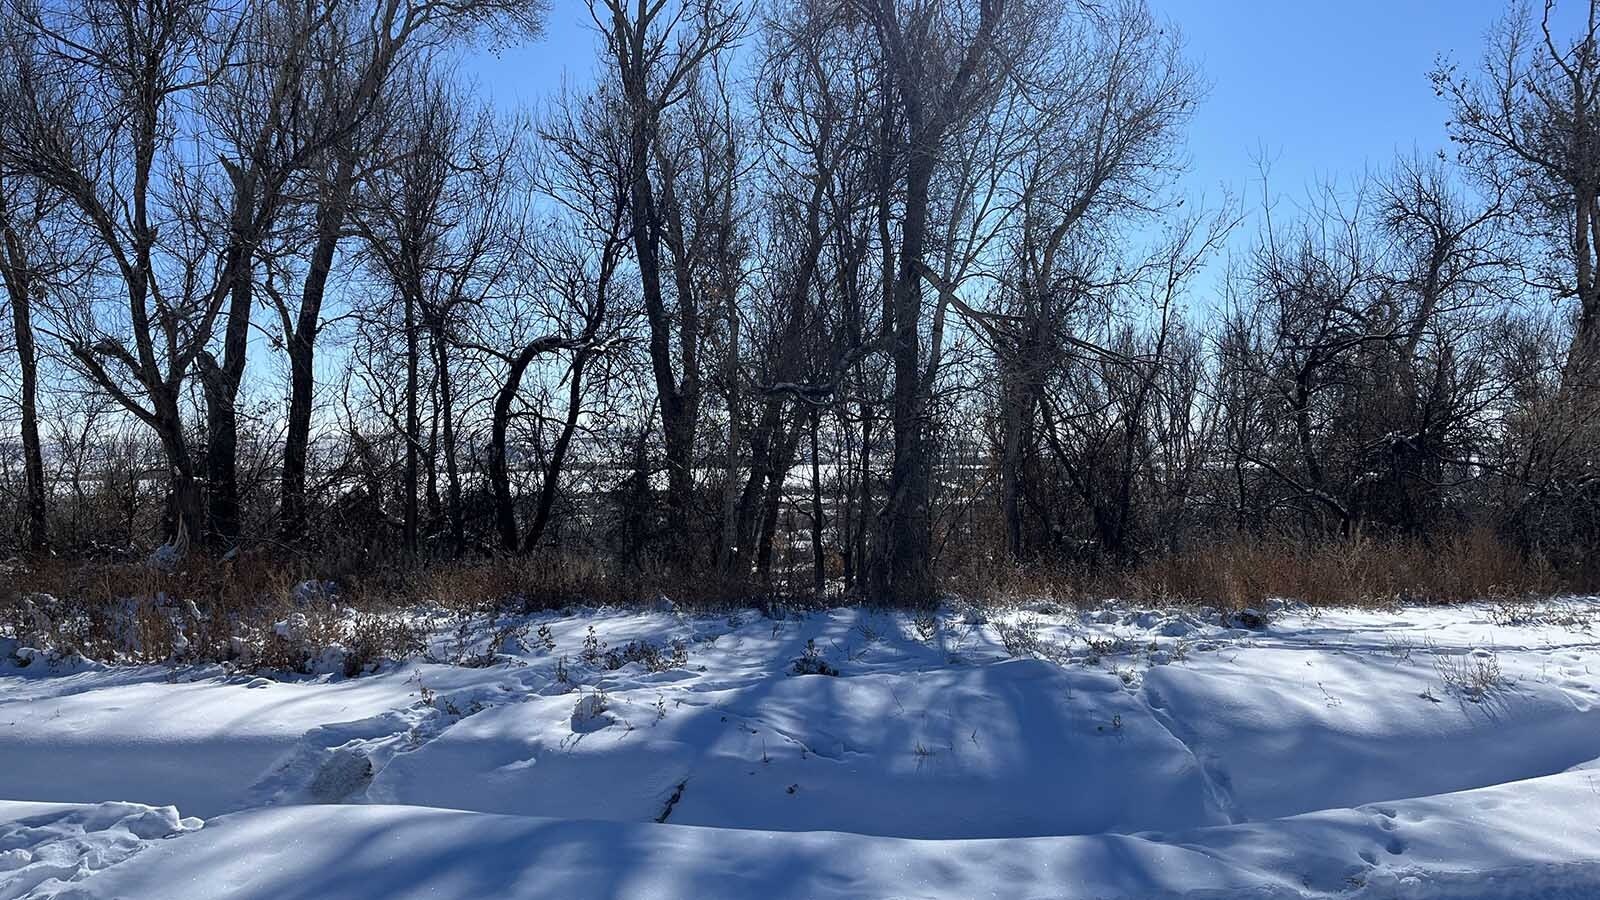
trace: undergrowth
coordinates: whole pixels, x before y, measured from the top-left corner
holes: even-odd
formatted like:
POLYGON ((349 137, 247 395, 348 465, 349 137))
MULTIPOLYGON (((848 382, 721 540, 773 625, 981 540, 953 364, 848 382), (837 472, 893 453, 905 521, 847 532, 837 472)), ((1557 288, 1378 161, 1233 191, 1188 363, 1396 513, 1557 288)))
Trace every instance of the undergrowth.
MULTIPOLYGON (((258 552, 217 560, 195 553, 166 572, 137 562, 42 560, 8 562, 0 576, 0 637, 104 663, 221 662, 252 671, 367 671, 385 659, 403 659, 423 650, 425 635, 445 626, 441 660, 462 665, 492 665, 507 652, 553 645, 547 631, 532 637, 519 615, 583 605, 646 606, 695 614, 753 608, 772 618, 846 602, 872 603, 872 597, 786 595, 749 580, 693 576, 649 560, 618 567, 576 554, 386 566, 330 577, 305 559, 258 552)), ((1043 598, 1087 608, 1109 598, 1155 605, 1204 605, 1223 610, 1266 609, 1268 598, 1292 599, 1316 608, 1489 600, 1496 624, 1590 625, 1586 606, 1548 602, 1550 596, 1573 587, 1540 558, 1520 552, 1485 530, 1430 543, 1365 538, 1313 544, 1244 535, 1121 567, 1083 568, 972 562, 940 572, 946 595, 964 598, 980 621, 982 607, 1043 598)), ((612 669, 637 661, 653 671, 681 665, 683 647, 634 642, 621 647, 585 646, 582 656, 589 665, 612 669)), ((1020 656, 1057 656, 1024 620, 1000 628, 1007 651, 1020 656)), ((939 621, 927 615, 913 620, 920 638, 934 639, 939 621)))
POLYGON ((963 597, 1024 600, 1042 598, 1088 607, 1113 598, 1160 605, 1202 604, 1232 610, 1260 607, 1273 598, 1293 599, 1315 607, 1332 606, 1389 607, 1414 603, 1436 604, 1486 600, 1513 606, 1529 604, 1534 599, 1585 586, 1565 580, 1544 558, 1520 551, 1481 528, 1436 541, 1381 540, 1365 537, 1308 544, 1275 537, 1237 536, 1124 566, 1089 569, 1038 562, 1027 565, 972 566, 949 575, 946 582, 963 597))

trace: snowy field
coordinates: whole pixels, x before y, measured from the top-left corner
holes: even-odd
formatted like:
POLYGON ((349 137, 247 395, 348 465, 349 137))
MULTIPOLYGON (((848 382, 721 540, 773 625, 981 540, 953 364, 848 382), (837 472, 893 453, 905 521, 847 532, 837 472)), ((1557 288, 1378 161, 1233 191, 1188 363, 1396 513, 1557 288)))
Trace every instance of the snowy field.
MULTIPOLYGON (((625 898, 1600 897, 1600 645, 1586 620, 1600 605, 1577 600, 1517 610, 1486 605, 1389 611, 1276 611, 1265 624, 1203 611, 1143 612, 1115 606, 1085 613, 1045 606, 990 615, 948 608, 935 619, 848 609, 783 618, 589 610, 519 619, 495 656, 474 667, 416 660, 360 676, 266 678, 209 667, 107 668, 45 656, 0 640, 0 898, 625 898)), ((441 621, 431 656, 444 658, 455 634, 441 621)))

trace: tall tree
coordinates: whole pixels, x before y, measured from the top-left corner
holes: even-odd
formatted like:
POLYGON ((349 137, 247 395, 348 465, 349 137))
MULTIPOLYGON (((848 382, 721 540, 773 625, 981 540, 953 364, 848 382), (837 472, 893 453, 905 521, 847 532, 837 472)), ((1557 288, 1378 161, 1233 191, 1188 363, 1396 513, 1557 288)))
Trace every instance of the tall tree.
POLYGON ((1000 502, 1010 555, 1024 560, 1036 547, 1024 525, 1023 475, 1037 449, 1040 392, 1055 369, 1084 357, 1098 362, 1108 359, 1075 332, 1078 318, 1094 319, 1097 306, 1139 266, 1130 260, 1120 276, 1115 271, 1096 276, 1085 269, 1107 243, 1133 220, 1145 221, 1171 201, 1162 194, 1176 168, 1176 141, 1197 100, 1196 73, 1181 56, 1177 33, 1165 27, 1142 2, 1123 2, 1090 8, 1058 22, 1040 60, 1028 68, 1031 101, 1016 128, 1028 134, 1011 163, 1017 201, 1008 223, 1008 245, 999 275, 1006 288, 986 324, 999 372, 1000 502))
POLYGON ((104 265, 105 295, 121 294, 119 304, 87 305, 69 316, 62 342, 89 378, 159 437, 171 475, 166 531, 175 536, 204 533, 206 519, 201 486, 183 417, 183 390, 190 371, 210 340, 224 298, 211 253, 196 232, 182 155, 175 141, 186 101, 225 65, 233 19, 215 7, 172 0, 83 0, 71 4, 18 10, 27 40, 17 56, 17 102, 1 127, 0 148, 7 168, 59 194, 86 225, 104 265))
MULTIPOLYGON (((35 342, 33 308, 44 273, 38 270, 46 254, 40 244, 41 228, 52 217, 48 197, 19 178, 7 178, 4 169, 0 167, 0 282, 6 291, 20 378, 18 408, 23 457, 23 543, 27 549, 38 551, 48 544, 48 531, 42 443, 40 439, 38 412, 38 355, 35 342)), ((8 74, 21 68, 20 54, 26 51, 26 39, 18 33, 14 22, 0 24, 0 64, 8 74)), ((9 116, 20 101, 18 80, 0 73, 0 117, 9 116)))
POLYGON ((885 317, 893 366, 893 459, 886 503, 879 518, 871 585, 874 594, 887 600, 927 604, 934 596, 932 557, 931 475, 926 418, 933 384, 922 358, 925 272, 929 271, 929 215, 936 179, 954 138, 992 102, 1005 77, 1007 63, 1027 52, 1026 24, 1032 11, 1016 0, 940 0, 910 4, 894 0, 853 0, 853 8, 870 23, 883 68, 883 122, 890 140, 884 148, 887 167, 900 173, 896 191, 886 182, 877 201, 883 211, 898 209, 898 238, 892 249, 885 244, 885 317))
POLYGON ((1451 105, 1451 139, 1460 146, 1459 160, 1495 193, 1513 199, 1524 218, 1555 251, 1556 266, 1543 272, 1556 294, 1574 300, 1574 330, 1567 363, 1567 379, 1593 390, 1600 373, 1600 144, 1594 137, 1600 126, 1600 0, 1587 0, 1576 35, 1557 35, 1554 24, 1555 0, 1544 0, 1537 15, 1528 5, 1518 5, 1491 31, 1480 68, 1470 74, 1461 74, 1455 65, 1443 61, 1432 74, 1436 92, 1451 105))
POLYGON ((736 44, 743 30, 743 11, 720 0, 684 0, 631 4, 624 0, 595 0, 590 9, 605 41, 614 79, 627 113, 630 237, 640 280, 649 332, 651 371, 658 398, 666 451, 669 531, 680 542, 688 536, 694 481, 695 449, 701 402, 701 301, 694 283, 689 247, 685 241, 683 199, 678 194, 676 149, 664 143, 665 117, 695 86, 707 61, 736 44))
POLYGON ((295 540, 303 533, 306 513, 306 468, 314 406, 315 344, 321 331, 330 275, 350 214, 352 193, 364 172, 382 160, 385 122, 373 112, 382 109, 394 75, 409 55, 423 57, 440 44, 478 31, 532 38, 541 33, 545 3, 540 0, 419 0, 415 2, 383 2, 366 10, 348 5, 333 18, 318 79, 318 118, 333 139, 309 176, 307 205, 312 226, 298 299, 277 304, 290 360, 291 390, 281 486, 281 532, 286 539, 295 540))
MULTIPOLYGON (((48 546, 47 495, 38 411, 38 352, 36 348, 33 305, 42 294, 47 277, 40 228, 49 213, 49 201, 37 191, 28 192, 18 179, 7 179, 0 175, 0 280, 6 291, 20 378, 18 413, 23 456, 23 481, 24 545, 35 552, 48 546)), ((0 115, 4 115, 4 102, 0 100, 0 115)))
POLYGON ((294 181, 344 139, 348 123, 328 114, 326 99, 316 95, 316 66, 328 66, 329 32, 341 14, 337 0, 322 5, 283 1, 251 4, 233 37, 235 56, 206 88, 204 102, 222 171, 209 203, 221 259, 216 290, 227 294, 220 359, 208 348, 197 359, 206 402, 206 467, 210 526, 215 537, 229 544, 239 537, 240 517, 237 477, 238 396, 246 366, 252 313, 256 298, 256 262, 278 217, 290 204, 294 181))

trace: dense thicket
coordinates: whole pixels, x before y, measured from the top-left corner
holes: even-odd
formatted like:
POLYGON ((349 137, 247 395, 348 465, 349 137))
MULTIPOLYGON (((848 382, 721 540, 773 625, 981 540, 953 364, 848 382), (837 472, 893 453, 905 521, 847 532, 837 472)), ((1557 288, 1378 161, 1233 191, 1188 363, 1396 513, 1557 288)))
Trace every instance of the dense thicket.
POLYGON ((1190 115, 1205 91, 1175 32, 1140 0, 589 0, 600 51, 586 87, 529 86, 549 98, 535 111, 493 109, 452 67, 466 46, 536 39, 545 11, 538 0, 0 0, 0 266, 7 304, 0 462, 0 539, 29 554, 175 557, 268 549, 345 571, 449 558, 524 555, 748 585, 924 602, 948 576, 1020 566, 1124 567, 1197 553, 1217 541, 1342 542, 1391 537, 1424 546, 1478 530, 1583 582, 1600 570, 1600 27, 1595 0, 1578 34, 1555 33, 1544 15, 1514 9, 1493 31, 1481 63, 1434 74, 1453 147, 1292 203, 1185 203, 1174 189, 1190 115))

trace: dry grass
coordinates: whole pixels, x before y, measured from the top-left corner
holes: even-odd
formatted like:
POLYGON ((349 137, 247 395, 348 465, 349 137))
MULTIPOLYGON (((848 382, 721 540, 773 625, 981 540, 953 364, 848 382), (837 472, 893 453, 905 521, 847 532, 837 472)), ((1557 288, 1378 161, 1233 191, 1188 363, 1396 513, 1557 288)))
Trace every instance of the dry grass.
POLYGON ((1523 554, 1487 530, 1476 530, 1431 543, 1363 538, 1307 544, 1283 538, 1239 537, 1221 540, 1177 554, 1155 558, 1124 570, 1092 571, 996 565, 984 571, 959 574, 951 581, 962 596, 1014 599, 1046 598, 1082 606, 1110 598, 1177 604, 1199 603, 1233 610, 1257 606, 1270 597, 1293 599, 1315 606, 1391 606, 1402 603, 1450 603, 1477 600, 1505 600, 1556 593, 1570 587, 1544 559, 1523 554))
POLYGON ((226 561, 195 556, 171 573, 132 563, 77 563, 48 559, 10 574, 9 583, 0 588, 0 634, 37 642, 60 653, 108 663, 233 662, 252 670, 302 671, 328 647, 341 647, 349 675, 383 658, 402 658, 421 648, 420 636, 404 617, 394 615, 399 597, 381 596, 356 586, 350 594, 300 590, 304 573, 294 562, 249 553, 226 561), (292 640, 276 634, 272 625, 289 619, 296 623, 292 640))
POLYGON ((468 603, 476 609, 529 612, 562 609, 577 605, 626 605, 649 604, 664 596, 686 611, 720 612, 734 607, 798 606, 813 599, 785 596, 750 579, 724 578, 713 572, 689 573, 648 559, 621 566, 600 558, 571 554, 556 554, 433 564, 412 574, 409 585, 384 590, 369 580, 361 584, 369 595, 433 604, 452 609, 468 603))
POLYGON ((1255 606, 1270 597, 1292 598, 1315 606, 1390 606, 1402 603, 1447 603, 1549 594, 1564 587, 1552 568, 1542 559, 1524 555, 1486 531, 1474 531, 1430 544, 1413 541, 1379 541, 1362 538, 1303 547, 1279 541, 1232 541, 1151 562, 1124 575, 1125 596, 1196 601, 1232 608, 1255 606))
POLYGON ((450 621, 462 661, 487 637, 490 648, 511 638, 493 633, 500 617, 581 605, 650 603, 665 595, 690 612, 754 605, 771 611, 790 604, 745 582, 672 575, 662 566, 608 567, 597 559, 574 556, 544 556, 383 567, 325 582, 304 560, 253 553, 218 561, 195 554, 168 573, 138 563, 45 559, 8 573, 0 585, 0 635, 20 638, 60 652, 109 663, 226 662, 261 671, 307 671, 326 649, 339 648, 350 675, 383 658, 404 658, 422 650, 422 637, 408 614, 420 609, 442 610, 450 621), (276 635, 274 624, 292 621, 293 638, 276 635))
MULTIPOLYGON (((689 576, 658 564, 609 565, 592 556, 542 556, 387 568, 342 578, 326 592, 299 587, 319 583, 307 562, 246 553, 222 562, 195 556, 172 572, 161 572, 140 564, 43 560, 23 570, 9 571, 0 586, 0 636, 39 637, 60 650, 107 662, 232 661, 252 668, 303 671, 324 647, 339 647, 355 671, 384 658, 402 658, 420 650, 423 638, 403 612, 423 608, 442 609, 453 617, 463 649, 477 643, 500 617, 583 604, 648 604, 665 595, 686 612, 717 612, 754 605, 773 615, 840 600, 782 595, 749 581, 689 576), (294 620, 295 639, 276 637, 272 624, 294 620)), ((1083 606, 1113 597, 1155 604, 1201 604, 1239 610, 1278 596, 1318 606, 1364 606, 1492 600, 1510 617, 1524 616, 1527 600, 1569 588, 1551 567, 1480 530, 1432 543, 1360 539, 1313 544, 1254 537, 1228 539, 1115 572, 1009 565, 988 557, 966 558, 960 570, 943 572, 947 591, 987 603, 1042 599, 1083 606)))
POLYGON ((18 631, 24 628, 45 631, 54 646, 92 659, 147 662, 180 656, 200 660, 227 659, 233 652, 231 640, 242 623, 273 621, 272 615, 289 609, 295 573, 258 557, 247 556, 228 561, 192 560, 191 564, 169 573, 132 563, 73 563, 52 559, 42 560, 23 571, 13 573, 9 590, 0 591, 0 630, 18 631))
POLYGON ((1465 654, 1435 654, 1435 668, 1447 690, 1454 692, 1473 702, 1479 702, 1507 683, 1494 651, 1475 650, 1465 654))

